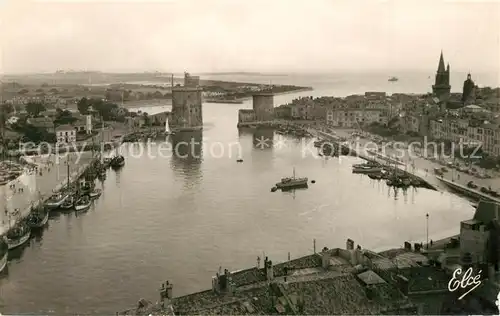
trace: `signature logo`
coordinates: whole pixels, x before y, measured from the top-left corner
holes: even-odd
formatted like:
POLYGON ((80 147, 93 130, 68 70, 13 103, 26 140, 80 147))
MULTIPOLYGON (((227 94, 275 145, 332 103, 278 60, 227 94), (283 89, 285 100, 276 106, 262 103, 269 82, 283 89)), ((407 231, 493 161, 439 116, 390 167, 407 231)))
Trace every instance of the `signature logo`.
POLYGON ((460 268, 456 269, 453 273, 453 277, 448 284, 448 289, 451 293, 459 289, 465 289, 470 288, 467 292, 461 295, 458 299, 459 300, 463 299, 464 297, 479 286, 482 284, 480 279, 482 270, 479 271, 478 275, 472 277, 473 270, 470 266, 462 275, 462 269, 460 268))

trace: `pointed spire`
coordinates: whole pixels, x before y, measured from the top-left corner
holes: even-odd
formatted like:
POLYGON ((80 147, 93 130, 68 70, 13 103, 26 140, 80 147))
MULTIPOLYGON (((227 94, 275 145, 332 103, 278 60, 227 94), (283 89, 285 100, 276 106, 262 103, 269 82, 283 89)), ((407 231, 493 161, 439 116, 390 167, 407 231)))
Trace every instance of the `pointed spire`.
POLYGON ((441 51, 439 63, 437 72, 439 73, 440 72, 445 72, 445 67, 443 55, 443 52, 441 51))

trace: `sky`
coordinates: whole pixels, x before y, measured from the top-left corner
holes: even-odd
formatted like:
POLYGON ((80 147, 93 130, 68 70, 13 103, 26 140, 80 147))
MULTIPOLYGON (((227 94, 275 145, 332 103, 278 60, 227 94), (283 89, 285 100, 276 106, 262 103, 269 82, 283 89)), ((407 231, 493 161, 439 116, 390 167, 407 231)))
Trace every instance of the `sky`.
POLYGON ((60 69, 112 71, 125 72, 129 71, 200 72, 244 71, 267 72, 354 70, 436 70, 441 49, 454 71, 498 72, 500 61, 500 1, 492 1, 400 0, 396 1, 360 0, 239 0, 91 1, 46 1, 0 0, 0 73, 51 72, 60 69))

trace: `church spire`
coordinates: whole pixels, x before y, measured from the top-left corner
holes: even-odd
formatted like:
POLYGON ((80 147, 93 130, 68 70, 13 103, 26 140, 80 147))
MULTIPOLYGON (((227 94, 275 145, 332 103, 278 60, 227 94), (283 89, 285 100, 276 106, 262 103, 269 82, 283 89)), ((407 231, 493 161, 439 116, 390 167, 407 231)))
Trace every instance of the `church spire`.
POLYGON ((438 68, 437 72, 439 72, 437 73, 445 72, 445 65, 443 56, 443 52, 441 50, 441 52, 438 68))

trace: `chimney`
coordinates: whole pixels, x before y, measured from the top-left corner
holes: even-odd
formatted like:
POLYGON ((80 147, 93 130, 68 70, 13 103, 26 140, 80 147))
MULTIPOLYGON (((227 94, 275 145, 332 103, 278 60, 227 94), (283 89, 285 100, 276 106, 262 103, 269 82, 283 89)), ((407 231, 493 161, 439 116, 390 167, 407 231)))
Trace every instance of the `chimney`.
POLYGON ((347 239, 346 244, 346 249, 349 250, 353 250, 354 248, 354 241, 350 239, 347 239))
POLYGON ((351 252, 351 264, 354 266, 358 265, 361 260, 361 249, 358 247, 357 249, 349 251, 351 252))
POLYGON ((411 243, 406 241, 405 241, 404 245, 404 249, 408 251, 411 251, 412 249, 411 243))
POLYGON ((171 300, 173 297, 173 284, 169 283, 169 281, 167 281, 166 284, 166 297, 171 300))
POLYGON ((218 284, 218 273, 217 275, 212 277, 212 290, 216 293, 220 292, 219 291, 218 284))
POLYGON ((321 253, 321 265, 323 268, 324 269, 328 269, 328 268, 330 265, 330 253, 328 252, 328 248, 323 248, 323 250, 321 253))
POLYGON ((415 252, 420 252, 421 246, 419 243, 414 243, 414 248, 415 252))
POLYGON ((265 265, 267 280, 270 281, 274 279, 274 274, 272 262, 273 261, 267 260, 267 256, 266 259, 266 267, 265 265))

